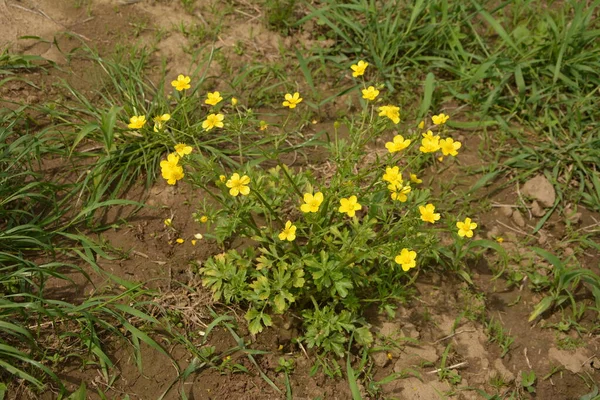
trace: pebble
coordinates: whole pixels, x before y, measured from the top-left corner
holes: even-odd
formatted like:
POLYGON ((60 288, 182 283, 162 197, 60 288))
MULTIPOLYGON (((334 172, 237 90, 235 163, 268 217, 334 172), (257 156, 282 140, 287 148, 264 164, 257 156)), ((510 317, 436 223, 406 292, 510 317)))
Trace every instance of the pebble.
POLYGON ((516 225, 522 228, 525 226, 525 221, 520 211, 516 210, 514 210, 512 214, 512 218, 516 225))

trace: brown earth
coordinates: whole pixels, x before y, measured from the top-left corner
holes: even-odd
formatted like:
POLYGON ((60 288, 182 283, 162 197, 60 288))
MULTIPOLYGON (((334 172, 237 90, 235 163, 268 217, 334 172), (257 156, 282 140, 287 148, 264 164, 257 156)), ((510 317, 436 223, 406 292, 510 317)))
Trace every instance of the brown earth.
MULTIPOLYGON (((389 350, 373 353, 374 381, 396 373, 397 378, 382 386, 379 397, 389 399, 483 398, 474 388, 503 396, 515 391, 527 398, 520 381, 522 372, 537 371, 536 399, 577 399, 591 391, 592 382, 600 383, 598 325, 594 314, 586 313, 580 325, 594 327, 590 332, 562 333, 545 327, 560 322, 560 312, 548 313, 533 324, 527 322, 534 305, 543 297, 529 289, 525 279, 510 287, 505 275, 498 274, 497 257, 487 253, 470 263, 473 287, 434 267, 420 272, 415 299, 408 305, 399 307, 395 318, 389 319, 375 314, 370 317, 379 343, 389 350), (490 342, 483 320, 491 318, 500 322, 515 341, 504 358, 498 345, 490 342), (458 372, 462 380, 453 386, 440 377, 439 369, 446 349, 445 373, 458 372), (566 351, 567 342, 580 344, 566 351), (492 382, 505 382, 494 389, 492 382), (558 372, 542 380, 557 367, 558 372)), ((162 339, 161 344, 172 354, 174 361, 146 347, 142 354, 143 372, 138 371, 129 347, 121 343, 107 342, 116 365, 113 380, 107 381, 95 366, 65 365, 60 375, 75 388, 82 382, 106 392, 110 398, 156 399, 175 382, 165 398, 214 399, 285 399, 259 375, 261 370, 284 392, 284 375, 275 371, 279 357, 296 360, 290 379, 294 399, 348 399, 352 397, 346 380, 327 378, 323 373, 309 374, 316 354, 304 351, 292 340, 299 332, 284 319, 255 338, 248 334, 240 311, 231 309, 232 323, 248 348, 267 352, 255 356, 256 366, 243 351, 237 351, 216 368, 206 368, 190 375, 185 382, 177 382, 177 368, 184 370, 193 360, 183 345, 162 339), (250 373, 236 372, 235 363, 245 367, 250 373)), ((130 43, 132 38, 155 48, 155 59, 166 58, 168 76, 195 68, 193 56, 180 48, 198 48, 206 43, 186 36, 176 26, 211 27, 219 4, 198 0, 191 13, 185 11, 180 1, 76 0, 59 2, 52 0, 0 0, 0 48, 41 56, 82 78, 82 88, 91 83, 89 63, 75 58, 68 64, 64 54, 82 42, 99 48, 103 54, 110 54, 119 43, 130 43), (17 39, 26 35, 44 39, 17 39)), ((192 246, 194 234, 205 233, 202 226, 189 218, 202 197, 183 184, 173 188, 160 181, 149 192, 147 207, 123 223, 113 213, 114 229, 104 232, 103 238, 125 254, 121 259, 99 262, 106 271, 157 290, 156 307, 185 315, 183 329, 197 333, 197 346, 214 346, 217 355, 238 345, 229 330, 220 325, 205 338, 200 334, 212 321, 207 305, 222 313, 229 310, 213 301, 192 273, 192 265, 224 250, 204 239, 192 246), (165 218, 173 219, 173 227, 165 227, 165 218), (184 244, 176 244, 176 238, 185 238, 184 244)), ((576 257, 582 265, 598 273, 599 254, 593 250, 579 250, 569 242, 569 232, 597 232, 600 215, 572 204, 564 216, 556 211, 537 234, 530 234, 548 205, 548 199, 528 199, 517 183, 509 183, 507 178, 473 193, 472 197, 490 204, 487 213, 477 216, 480 237, 505 240, 500 244, 512 255, 506 273, 519 267, 535 265, 546 275, 550 266, 526 248, 528 244, 550 249, 564 258, 576 257)), ((222 47, 233 68, 256 59, 278 62, 296 42, 264 27, 264 11, 256 1, 234 1, 214 39, 216 45, 222 47), (235 47, 244 45, 243 55, 236 54, 235 47)), ((29 71, 23 77, 48 90, 40 91, 20 81, 9 82, 0 89, 3 99, 34 104, 59 93, 52 86, 54 79, 71 75, 50 68, 49 72, 29 71)), ((466 167, 480 166, 482 161, 477 151, 482 139, 471 132, 463 132, 463 151, 456 161, 466 167)), ((61 299, 76 299, 98 289, 78 278, 75 285, 54 288, 61 299)), ((460 177, 455 163, 442 174, 449 179, 457 179, 458 188, 468 189, 479 176, 460 177)), ((18 386, 8 398, 38 398, 18 386)), ((308 48, 315 42, 309 33, 302 33, 301 42, 308 48)), ((592 304, 582 288, 580 301, 592 304)), ((360 375, 363 388, 373 383, 360 375)), ((43 399, 56 398, 50 391, 42 395, 43 399)), ((429 176, 435 176, 438 166, 433 166, 429 176)), ((228 73, 217 69, 214 76, 228 73)), ((344 360, 337 360, 344 371, 344 360)))

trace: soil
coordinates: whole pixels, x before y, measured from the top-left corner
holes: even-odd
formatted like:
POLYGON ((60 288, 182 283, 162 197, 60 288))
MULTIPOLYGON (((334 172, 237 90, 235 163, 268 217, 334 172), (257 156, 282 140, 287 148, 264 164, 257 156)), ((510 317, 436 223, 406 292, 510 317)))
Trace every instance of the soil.
MULTIPOLYGON (((413 302, 399 307, 394 319, 372 313, 370 319, 379 344, 401 343, 391 350, 373 353, 374 382, 396 373, 397 378, 381 386, 380 399, 483 399, 479 390, 504 396, 516 390, 524 398, 553 399, 577 399, 592 391, 591 382, 600 382, 600 341, 595 313, 586 313, 580 323, 584 326, 596 326, 595 331, 562 333, 548 327, 561 321, 560 312, 549 312, 533 323, 527 322, 530 314, 543 295, 530 290, 525 280, 510 286, 507 277, 517 266, 536 265, 543 274, 551 267, 527 248, 529 244, 552 250, 562 258, 576 257, 583 266, 599 274, 598 251, 577 249, 569 243, 569 234, 597 230, 600 213, 567 204, 564 215, 556 210, 536 235, 530 233, 553 201, 525 197, 524 192, 507 177, 470 195, 489 204, 489 211, 477 217, 479 238, 503 239, 501 246, 512 256, 504 274, 499 274, 497 256, 490 252, 471 259, 472 286, 433 267, 420 272, 413 302), (499 345, 490 341, 484 320, 497 320, 515 340, 507 354, 502 357, 499 345), (532 370, 537 373, 536 394, 528 395, 521 384, 521 373, 532 370), (453 386, 435 371, 443 363, 463 379, 453 386), (577 343, 571 350, 564 343, 577 343)), ((193 235, 205 233, 203 226, 189 218, 203 197, 184 183, 173 188, 160 180, 151 189, 146 200, 148 206, 124 222, 121 218, 127 210, 113 210, 105 219, 115 227, 101 234, 123 256, 115 260, 99 260, 99 265, 110 273, 156 290, 155 306, 185 315, 183 329, 200 334, 212 321, 208 307, 234 316, 233 324, 248 348, 265 352, 255 356, 256 366, 243 351, 237 351, 219 368, 200 369, 182 382, 177 381, 177 369, 184 370, 193 361, 183 345, 165 340, 161 343, 174 360, 143 346, 143 372, 138 370, 129 346, 116 342, 106 342, 115 363, 115 379, 107 382, 97 366, 64 365, 60 375, 74 391, 84 381, 91 395, 97 387, 111 398, 156 399, 173 385, 164 398, 215 399, 281 399, 286 395, 276 391, 259 375, 262 371, 281 389, 285 387, 285 374, 275 371, 280 357, 296 361, 290 382, 294 399, 352 399, 347 381, 311 373, 316 354, 300 347, 293 340, 299 333, 285 318, 255 337, 248 335, 241 311, 215 304, 192 272, 192 265, 225 250, 205 239, 192 246, 193 235), (245 367, 249 372, 235 372, 234 363, 245 367), (167 217, 173 220, 171 228, 164 225, 167 217), (182 245, 175 242, 177 238, 186 239, 182 245)), ((81 0, 0 0, 0 48, 9 48, 11 52, 38 55, 57 64, 61 69, 29 70, 21 76, 37 86, 12 80, 0 89, 3 101, 37 103, 60 93, 52 85, 56 79, 68 76, 82 77, 81 86, 90 85, 89 63, 75 58, 68 63, 65 54, 83 42, 109 56, 118 44, 129 43, 132 36, 142 44, 155 46, 155 60, 166 59, 168 77, 194 67, 193 57, 180 48, 204 45, 183 34, 177 26, 210 26, 219 2, 197 1, 191 12, 186 12, 181 1, 81 0), (18 39, 24 36, 36 36, 42 39, 18 39)), ((267 29, 260 2, 232 1, 233 11, 226 14, 216 39, 233 69, 256 59, 277 61, 299 42, 308 49, 318 41, 305 30, 297 41, 267 29), (245 51, 240 55, 234 50, 243 44, 245 51)), ((467 189, 481 176, 459 177, 457 163, 473 168, 482 164, 478 151, 482 138, 469 132, 463 132, 463 152, 442 175, 457 180, 458 190, 467 189)), ((55 297, 73 301, 103 288, 104 281, 90 283, 76 277, 71 285, 53 287, 55 297)), ((198 335, 198 346, 214 346, 217 355, 239 344, 228 330, 220 325, 204 337, 198 335)), ((40 397, 16 385, 9 398, 56 398, 50 391, 40 397)), ((127 195, 132 199, 144 199, 140 188, 127 195)), ((582 289, 577 300, 591 304, 588 294, 582 289)), ((364 398, 368 398, 366 388, 371 382, 360 377, 364 398)), ((345 370, 345 360, 330 360, 345 370)), ((215 70, 215 77, 227 71, 215 70)), ((358 354, 352 364, 358 366, 358 354)))

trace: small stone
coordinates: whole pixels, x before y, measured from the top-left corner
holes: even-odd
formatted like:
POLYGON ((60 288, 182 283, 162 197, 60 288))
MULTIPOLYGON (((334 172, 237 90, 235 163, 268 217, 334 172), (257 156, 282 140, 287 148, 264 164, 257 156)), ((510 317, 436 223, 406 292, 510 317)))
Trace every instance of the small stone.
POLYGON ((554 203, 556 198, 556 194, 553 186, 544 175, 538 175, 525 183, 521 190, 522 194, 533 199, 538 201, 542 206, 547 207, 552 207, 554 203))
POLYGON ((534 200, 531 205, 531 212, 533 216, 537 217, 541 217, 545 215, 545 211, 544 210, 537 201, 534 200))
POLYGON ((514 382, 515 378, 515 376, 511 371, 506 368, 500 359, 496 359, 494 363, 494 367, 495 371, 493 371, 501 376, 502 376, 505 382, 510 384, 510 383, 514 382))
POLYGON ((496 226, 495 226, 491 228, 486 234, 487 239, 493 240, 494 239, 499 236, 500 236, 500 232, 498 227, 496 226))
POLYGON ((545 244, 547 241, 547 235, 544 231, 540 229, 538 232, 539 236, 537 240, 538 244, 541 245, 545 244))
POLYGON ((377 352, 372 355, 372 357, 374 364, 378 367, 382 368, 386 366, 389 362, 390 361, 388 357, 386 352, 377 352))
POLYGON ((500 209, 501 213, 508 218, 510 218, 511 217, 513 213, 513 209, 509 206, 501 206, 500 209))
POLYGON ((522 228, 523 227, 525 226, 525 221, 522 215, 519 210, 514 210, 513 215, 512 213, 512 218, 516 225, 522 228))
POLYGON ((567 217, 570 222, 575 225, 577 225, 580 223, 581 223, 582 214, 581 212, 578 212, 571 214, 567 217))

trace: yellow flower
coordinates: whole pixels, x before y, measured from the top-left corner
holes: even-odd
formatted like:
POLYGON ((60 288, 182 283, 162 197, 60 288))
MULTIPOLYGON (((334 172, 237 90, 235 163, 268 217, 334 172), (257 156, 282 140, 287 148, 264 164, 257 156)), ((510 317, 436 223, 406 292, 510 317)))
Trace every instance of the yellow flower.
POLYGON ((191 243, 194 247, 195 246, 197 242, 197 240, 193 239, 192 238, 191 243))
POLYGON ((202 128, 208 131, 214 128, 214 127, 221 128, 225 125, 221 122, 225 119, 223 114, 211 114, 209 115, 208 115, 206 120, 202 122, 202 128))
POLYGON ((164 222, 165 226, 170 227, 172 224, 172 219, 170 218, 168 218, 164 220, 164 222))
POLYGON ((461 237, 465 237, 471 238, 473 235, 473 229, 477 228, 477 224, 473 222, 472 221, 471 219, 467 217, 464 222, 460 221, 456 223, 456 225, 458 229, 458 235, 461 237))
POLYGON ((440 115, 436 115, 432 116, 432 122, 436 125, 445 124, 446 122, 449 118, 449 116, 442 113, 438 114, 440 115))
POLYGON ((439 142, 443 155, 448 156, 448 155, 455 156, 458 154, 457 150, 462 147, 461 146, 461 142, 456 141, 456 142, 451 138, 445 138, 447 139, 443 139, 439 142))
POLYGON ((304 99, 300 98, 300 93, 296 92, 292 95, 288 93, 285 96, 285 101, 282 103, 284 107, 288 107, 291 109, 295 108, 295 107, 304 99))
POLYGON ((222 183, 225 183, 227 179, 225 175, 221 175, 220 174, 219 179, 222 183))
POLYGON ((197 233, 194 235, 195 239, 199 240, 203 239, 203 235, 201 233, 197 233))
POLYGON ((410 173, 410 178, 411 182, 413 182, 417 184, 419 184, 423 182, 422 180, 418 178, 416 174, 410 173))
POLYGON ((363 98, 369 100, 373 101, 378 96, 380 92, 372 86, 370 86, 366 89, 363 89, 362 92, 363 98))
POLYGON ((305 213, 313 212, 314 213, 318 212, 320 206, 324 199, 323 192, 318 192, 313 195, 309 193, 305 193, 303 198, 305 203, 301 205, 301 211, 305 213))
POLYGON ((348 198, 343 198, 340 200, 340 204, 341 204, 338 210, 338 211, 342 213, 346 213, 349 217, 354 217, 356 211, 361 210, 362 206, 357 202, 357 198, 354 194, 348 198))
POLYGON ((238 103, 238 99, 234 97, 231 98, 231 103, 234 108, 238 103))
POLYGON ((183 168, 178 164, 179 160, 179 156, 173 153, 168 155, 167 160, 162 160, 160 164, 162 177, 167 180, 168 185, 174 185, 179 180, 183 179, 184 175, 183 168))
POLYGON ((174 148, 177 154, 181 157, 191 154, 191 153, 193 149, 192 147, 182 143, 178 143, 174 148))
POLYGON ((423 133, 422 146, 418 149, 424 153, 430 153, 435 152, 440 149, 440 139, 439 135, 433 136, 433 132, 430 130, 428 130, 427 133, 423 133))
POLYGON ((497 237, 496 240, 498 243, 502 243, 504 242, 504 238, 502 237, 497 237))
POLYGON ((220 92, 216 91, 212 93, 209 92, 207 95, 207 100, 206 98, 205 103, 210 105, 215 106, 221 101, 224 99, 220 96, 220 92))
POLYGON ((153 127, 154 132, 158 132, 163 129, 163 123, 167 121, 171 118, 170 114, 162 114, 164 115, 160 115, 153 118, 154 122, 154 129, 153 127))
POLYGON ((202 223, 206 223, 208 221, 208 217, 205 215, 204 215, 200 217, 200 222, 202 223))
POLYGON ((133 129, 140 129, 145 125, 146 121, 146 117, 144 116, 132 116, 130 119, 130 123, 128 124, 128 128, 133 129))
POLYGON ((382 178, 383 181, 386 181, 392 184, 402 185, 403 181, 398 165, 393 167, 386 167, 386 171, 382 178))
POLYGON ((191 80, 189 76, 185 76, 180 74, 181 75, 178 75, 177 79, 171 82, 171 85, 178 91, 182 91, 186 89, 190 89, 191 88, 190 83, 191 80))
POLYGON ((410 145, 411 141, 412 140, 406 139, 404 139, 402 135, 395 135, 392 142, 388 142, 385 144, 386 150, 387 148, 390 153, 398 152, 406 148, 410 145))
POLYGON ((354 77, 362 76, 365 72, 366 68, 368 67, 369 63, 361 60, 356 64, 350 66, 353 72, 352 75, 354 77))
POLYGON ((268 123, 266 121, 262 120, 259 123, 259 127, 260 131, 263 131, 267 129, 268 127, 268 123))
POLYGON ((279 234, 279 239, 283 241, 284 240, 292 241, 295 240, 296 236, 296 231, 297 227, 294 225, 292 225, 292 222, 288 220, 286 223, 285 227, 279 234))
POLYGON ((378 108, 379 114, 377 115, 387 117, 392 120, 393 124, 397 124, 400 122, 399 111, 399 107, 390 105, 386 105, 388 106, 382 106, 378 108))
POLYGON ((184 239, 180 238, 179 238, 175 240, 177 241, 176 242, 179 244, 183 244, 185 241, 184 239))
POLYGON ((436 207, 432 204, 428 204, 425 206, 419 206, 419 211, 421 215, 421 219, 426 222, 434 223, 440 219, 440 214, 434 212, 436 207))
POLYGON ((423 119, 418 125, 419 130, 420 129, 424 129, 424 128, 425 123, 423 119))
POLYGON ((239 173, 234 173, 231 177, 226 183, 226 187, 230 188, 229 192, 233 197, 238 196, 238 194, 247 195, 250 193, 250 189, 248 185, 251 179, 246 175, 240 177, 239 173))
POLYGON ((408 198, 407 195, 411 192, 412 188, 408 185, 404 186, 401 185, 403 184, 390 184, 389 186, 388 184, 388 189, 392 193, 390 193, 392 200, 394 200, 402 202, 406 202, 408 198))
POLYGON ((407 271, 412 268, 416 267, 416 260, 417 252, 413 251, 403 247, 400 254, 395 257, 395 262, 401 265, 403 271, 407 271))

